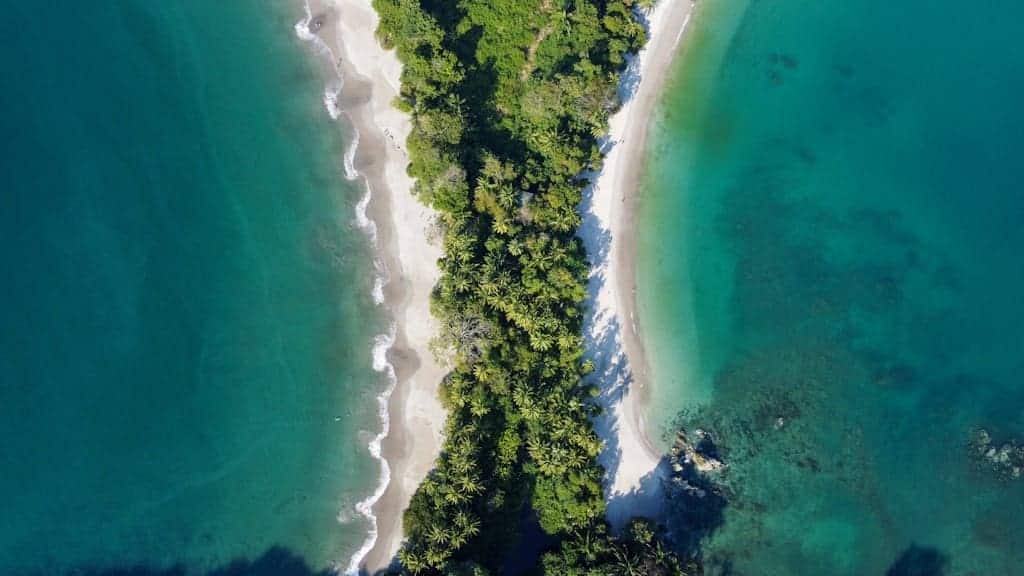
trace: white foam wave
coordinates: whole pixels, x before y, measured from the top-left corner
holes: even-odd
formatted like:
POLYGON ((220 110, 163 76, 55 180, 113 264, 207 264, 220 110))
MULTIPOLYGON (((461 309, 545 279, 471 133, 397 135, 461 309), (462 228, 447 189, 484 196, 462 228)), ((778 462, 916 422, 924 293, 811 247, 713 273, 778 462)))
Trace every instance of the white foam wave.
POLYGON ((306 14, 305 18, 296 23, 294 27, 296 34, 301 40, 308 41, 314 41, 318 38, 309 29, 309 25, 312 20, 311 10, 308 2, 304 2, 304 7, 306 14))
MULTIPOLYGON (((371 244, 374 248, 378 248, 378 230, 375 222, 367 214, 368 207, 373 195, 369 183, 365 182, 366 191, 356 207, 356 224, 369 236, 371 244)), ((386 264, 382 257, 374 257, 375 274, 372 295, 373 300, 376 305, 382 305, 385 301, 384 288, 389 280, 389 276, 386 264)))
MULTIPOLYGON (((334 53, 322 38, 310 30, 310 25, 314 19, 308 1, 304 3, 305 17, 294 25, 294 29, 297 36, 302 40, 308 42, 314 46, 318 52, 327 57, 329 61, 339 73, 339 83, 342 79, 336 64, 334 53)), ((341 111, 337 101, 340 91, 340 87, 333 89, 329 88, 324 91, 323 103, 331 118, 336 120, 340 116, 341 111)))
MULTIPOLYGON (((397 384, 397 380, 394 368, 387 358, 388 352, 394 344, 397 329, 393 322, 387 333, 378 335, 373 339, 372 354, 373 370, 386 376, 387 386, 377 398, 378 414, 381 424, 381 430, 368 441, 367 448, 370 454, 380 465, 379 480, 372 494, 355 504, 354 509, 356 514, 366 519, 370 525, 366 538, 361 546, 350 558, 343 572, 347 576, 355 576, 359 574, 361 564, 377 543, 378 535, 378 520, 371 510, 384 494, 390 482, 391 474, 390 466, 382 454, 382 442, 390 432, 390 418, 388 404, 397 384)), ((297 37, 310 43, 327 58, 337 72, 337 87, 325 89, 323 99, 324 105, 332 119, 338 119, 343 112, 338 101, 344 80, 333 50, 316 34, 309 28, 314 18, 308 0, 304 3, 305 17, 294 26, 297 37)), ((366 233, 373 248, 378 249, 378 231, 376 223, 368 217, 367 211, 373 195, 368 181, 364 177, 365 193, 355 207, 356 225, 366 233)), ((388 281, 388 272, 384 259, 378 256, 374 258, 375 277, 372 292, 373 301, 377 306, 384 303, 384 288, 388 281)), ((352 129, 352 139, 344 155, 344 175, 347 180, 354 181, 362 177, 354 165, 356 151, 359 144, 359 132, 352 129)), ((340 523, 347 523, 355 519, 349 506, 345 504, 339 512, 337 518, 340 523)), ((343 569, 339 563, 334 569, 339 572, 343 569)))
POLYGON ((358 130, 353 129, 351 133, 351 141, 345 152, 343 164, 346 179, 350 181, 357 179, 359 174, 354 165, 355 156, 360 140, 360 134, 358 130))
POLYGON ((334 63, 333 52, 327 44, 320 37, 310 30, 310 25, 313 21, 313 17, 309 3, 305 0, 304 5, 305 17, 294 25, 294 29, 299 39, 312 43, 316 47, 319 52, 331 55, 331 62, 334 63))
POLYGON ((379 306, 384 303, 384 294, 383 290, 385 282, 384 283, 384 278, 378 275, 375 279, 374 284, 372 291, 372 295, 374 303, 379 306))
POLYGON ((326 89, 323 96, 323 103, 329 115, 333 120, 337 120, 341 116, 341 111, 338 104, 338 98, 339 94, 336 90, 326 89))
POLYGON ((369 218, 367 213, 368 207, 373 195, 371 186, 366 181, 364 194, 356 205, 355 210, 356 223, 358 227, 366 232, 370 237, 371 242, 374 247, 377 247, 377 226, 375 222, 369 218))
POLYGON ((395 343, 396 327, 393 322, 388 333, 379 335, 374 338, 373 352, 373 367, 375 371, 386 374, 389 386, 377 397, 378 405, 378 412, 382 425, 380 432, 373 437, 368 446, 369 452, 380 464, 380 476, 376 489, 372 494, 355 505, 356 511, 370 522, 369 534, 361 547, 351 558, 345 572, 346 576, 357 576, 362 562, 376 544, 378 533, 378 518, 372 513, 372 508, 385 492, 390 482, 390 466, 382 454, 382 442, 390 432, 390 418, 388 404, 397 384, 397 379, 393 365, 387 360, 387 353, 395 343))

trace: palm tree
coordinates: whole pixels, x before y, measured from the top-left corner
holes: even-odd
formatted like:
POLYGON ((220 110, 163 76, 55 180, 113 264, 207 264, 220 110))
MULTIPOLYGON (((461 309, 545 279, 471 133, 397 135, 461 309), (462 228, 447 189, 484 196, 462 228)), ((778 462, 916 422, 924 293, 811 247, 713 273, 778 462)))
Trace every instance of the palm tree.
POLYGON ((468 275, 459 275, 453 279, 453 284, 457 292, 462 293, 469 292, 473 285, 468 275))
POLYGON ((493 277, 485 277, 481 282, 479 287, 481 292, 488 297, 497 297, 500 291, 500 287, 493 277))
POLYGON ((507 210, 511 210, 515 206, 517 197, 515 189, 510 186, 503 186, 499 192, 498 197, 499 204, 507 210))
POLYGON ((473 475, 469 474, 465 474, 458 477, 457 482, 458 487, 468 494, 478 494, 483 492, 483 487, 479 481, 479 479, 473 475))
POLYGON ((404 548, 399 551, 399 559, 402 565, 408 570, 414 574, 421 572, 427 568, 426 559, 408 548, 404 548))
POLYGON ((501 218, 495 220, 492 225, 495 232, 502 235, 511 235, 516 229, 513 223, 508 218, 501 218))
POLYGON ((622 548, 615 546, 613 548, 616 559, 615 565, 617 574, 621 574, 625 576, 640 576, 642 573, 639 559, 635 558, 622 548))
POLYGON ((451 554, 451 552, 446 549, 429 548, 425 554, 427 564, 431 567, 439 569, 446 563, 451 554))
POLYGON ((530 338, 532 347, 539 351, 547 351, 552 347, 553 339, 550 335, 542 333, 538 333, 534 334, 531 334, 530 338))
POLYGON ((487 415, 490 411, 490 407, 487 405, 486 400, 477 396, 470 397, 470 411, 473 416, 480 417, 487 415))
POLYGON ((428 529, 427 536, 427 540, 432 543, 438 545, 448 543, 451 537, 451 533, 446 529, 438 525, 433 525, 428 529))
POLYGON ((476 536, 479 532, 480 522, 463 511, 456 513, 454 524, 462 531, 462 532, 470 537, 476 536))
POLYGON ((473 465, 470 460, 466 455, 459 453, 449 454, 448 462, 448 466, 455 475, 460 475, 468 473, 472 469, 473 465))
POLYGON ((466 492, 461 492, 450 487, 445 491, 444 498, 445 502, 452 505, 460 505, 469 501, 469 496, 466 492))

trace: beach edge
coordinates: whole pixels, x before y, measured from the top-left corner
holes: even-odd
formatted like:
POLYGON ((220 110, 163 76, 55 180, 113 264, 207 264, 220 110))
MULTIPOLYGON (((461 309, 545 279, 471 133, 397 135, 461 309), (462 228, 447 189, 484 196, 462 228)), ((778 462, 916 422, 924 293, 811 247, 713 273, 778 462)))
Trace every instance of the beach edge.
POLYGON ((596 366, 592 382, 600 388, 598 400, 605 412, 596 419, 595 427, 606 446, 599 459, 606 471, 605 483, 609 522, 617 529, 633 516, 659 517, 662 507, 661 479, 664 473, 661 454, 649 434, 646 418, 651 374, 637 314, 635 256, 637 195, 643 174, 648 133, 655 109, 697 5, 691 0, 661 0, 644 14, 648 35, 647 44, 631 60, 620 86, 622 106, 610 119, 610 130, 604 141, 605 160, 585 196, 580 234, 592 261, 585 335, 587 356, 596 366))
POLYGON ((435 214, 413 195, 413 179, 407 174, 408 158, 404 144, 411 129, 411 116, 393 106, 399 92, 402 64, 393 50, 385 50, 375 37, 379 19, 371 0, 307 0, 306 31, 320 40, 340 78, 332 98, 330 85, 324 102, 333 116, 345 116, 352 128, 355 142, 345 163, 346 177, 365 180, 366 194, 361 205, 379 261, 374 263, 380 278, 374 289, 374 300, 387 309, 392 322, 391 333, 379 336, 374 348, 374 369, 387 373, 392 382, 380 397, 381 429, 368 448, 381 463, 381 476, 376 490, 355 507, 372 525, 363 546, 338 569, 346 574, 372 573, 390 567, 403 541, 402 516, 419 484, 430 472, 441 449, 446 413, 440 402, 439 386, 447 370, 437 362, 428 345, 437 332, 437 324, 430 311, 431 293, 441 274, 437 263, 442 254, 440 246, 429 237, 435 214))

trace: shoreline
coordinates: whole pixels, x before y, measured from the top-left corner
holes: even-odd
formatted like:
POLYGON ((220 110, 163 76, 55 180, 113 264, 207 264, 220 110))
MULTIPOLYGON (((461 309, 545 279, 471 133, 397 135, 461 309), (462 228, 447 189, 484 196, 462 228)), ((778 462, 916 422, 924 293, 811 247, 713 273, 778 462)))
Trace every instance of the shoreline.
POLYGON ((621 528, 629 517, 639 515, 657 518, 661 507, 661 479, 666 467, 650 436, 645 418, 649 394, 650 369, 637 318, 635 264, 636 195, 642 175, 650 120, 696 5, 692 0, 662 0, 644 15, 649 35, 645 46, 630 62, 619 87, 624 104, 610 119, 610 129, 604 143, 606 153, 602 167, 584 197, 583 222, 579 233, 592 259, 585 336, 587 355, 597 367, 591 381, 600 387, 599 401, 605 412, 595 420, 595 429, 606 445, 599 458, 606 470, 605 489, 608 502, 608 518, 614 528, 621 528))
POLYGON ((374 369, 390 378, 388 388, 379 396, 382 428, 367 448, 381 464, 381 477, 375 492, 356 505, 356 512, 370 522, 370 531, 362 547, 341 567, 345 574, 358 574, 361 569, 373 572, 388 567, 402 543, 402 515, 415 489, 433 467, 442 444, 445 415, 437 390, 447 370, 438 365, 428 347, 438 328, 430 312, 430 295, 439 277, 438 261, 442 250, 427 238, 434 214, 412 194, 413 181, 406 173, 408 159, 404 146, 411 127, 411 118, 391 105, 398 93, 401 65, 395 52, 382 49, 375 36, 378 18, 370 0, 305 0, 306 18, 295 26, 299 36, 314 43, 323 52, 337 78, 329 82, 323 102, 333 118, 345 117, 352 129, 352 141, 344 159, 345 178, 363 181, 367 191, 357 207, 357 220, 369 237, 377 256, 373 301, 386 308, 391 318, 391 331, 374 337, 374 369))

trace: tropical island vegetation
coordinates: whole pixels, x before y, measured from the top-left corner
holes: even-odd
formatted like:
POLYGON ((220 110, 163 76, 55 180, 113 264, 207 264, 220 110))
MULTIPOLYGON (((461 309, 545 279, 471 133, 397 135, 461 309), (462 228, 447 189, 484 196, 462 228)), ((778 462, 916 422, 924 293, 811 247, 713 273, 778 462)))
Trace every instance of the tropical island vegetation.
POLYGON ((404 573, 485 575, 501 572, 524 524, 533 519, 547 536, 537 570, 550 575, 688 574, 697 568, 673 555, 651 522, 636 518, 619 538, 612 536, 606 521, 599 453, 602 447, 589 419, 599 410, 582 378, 594 368, 584 359, 582 325, 588 267, 587 256, 576 234, 586 174, 601 164, 599 138, 606 133, 610 114, 618 105, 617 90, 626 55, 642 47, 646 34, 635 13, 645 0, 374 0, 381 19, 378 35, 385 46, 396 48, 404 67, 399 105, 411 113, 414 127, 407 143, 418 197, 437 211, 444 251, 432 305, 442 327, 434 346, 451 367, 441 389, 448 416, 444 448, 433 471, 417 490, 403 519, 407 541, 399 555, 404 573))

